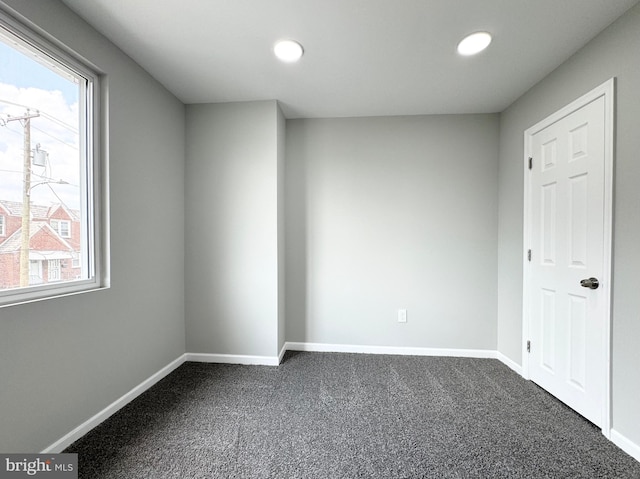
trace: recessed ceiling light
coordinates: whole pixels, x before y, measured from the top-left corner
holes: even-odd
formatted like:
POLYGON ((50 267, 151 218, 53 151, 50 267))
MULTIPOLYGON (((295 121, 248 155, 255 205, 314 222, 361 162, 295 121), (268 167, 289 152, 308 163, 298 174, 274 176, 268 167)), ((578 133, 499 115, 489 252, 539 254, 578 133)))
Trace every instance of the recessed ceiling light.
POLYGON ((284 62, 291 63, 298 61, 302 56, 304 52, 303 48, 301 44, 293 40, 283 40, 277 42, 274 46, 273 51, 277 58, 284 62))
POLYGON ((476 32, 465 37, 458 45, 457 50, 459 54, 466 56, 477 54, 487 48, 493 39, 490 34, 486 32, 476 32))

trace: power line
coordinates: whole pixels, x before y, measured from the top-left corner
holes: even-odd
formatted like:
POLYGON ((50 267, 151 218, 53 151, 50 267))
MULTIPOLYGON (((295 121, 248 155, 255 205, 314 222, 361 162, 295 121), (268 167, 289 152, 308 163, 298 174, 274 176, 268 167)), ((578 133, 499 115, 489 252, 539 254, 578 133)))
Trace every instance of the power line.
POLYGON ((48 183, 55 184, 71 186, 77 188, 80 186, 70 183, 65 180, 61 179, 62 178, 57 179, 49 176, 41 175, 35 172, 32 172, 33 175, 44 181, 48 183))
MULTIPOLYGON (((20 136, 20 133, 8 127, 8 123, 14 121, 24 122, 25 131, 29 128, 29 139, 31 128, 34 128, 49 137, 77 151, 79 149, 74 145, 70 144, 43 130, 32 125, 30 120, 41 115, 37 109, 35 114, 29 114, 30 109, 27 107, 27 115, 20 117, 14 117, 7 115, 7 120, 3 122, 2 126, 5 126, 10 131, 20 136)), ((26 164, 26 155, 25 157, 25 165, 23 173, 30 178, 31 174, 41 178, 55 196, 64 204, 60 198, 51 186, 52 181, 58 184, 67 184, 75 187, 79 187, 62 180, 56 180, 50 177, 51 173, 50 169, 45 166, 45 175, 38 174, 34 171, 31 171, 30 165, 26 164), (50 175, 45 176, 48 172, 50 175)), ((14 105, 18 105, 16 103, 3 100, 0 100, 14 105)), ((28 189, 28 184, 31 181, 25 180, 25 185, 28 189)), ((14 173, 19 173, 11 170, 6 170, 7 172, 14 173)), ((23 147, 23 154, 27 155, 27 153, 23 147)), ((28 153, 31 157, 31 149, 28 153)), ((27 138, 26 132, 24 137, 27 138)), ((25 138, 25 145, 27 144, 25 138)))
POLYGON ((20 104, 6 100, 0 99, 0 102, 14 106, 16 106, 27 109, 30 109, 30 107, 20 104))
POLYGON ((77 128, 53 116, 46 112, 44 112, 32 107, 9 101, 9 100, 0 99, 0 103, 4 103, 10 105, 32 110, 35 110, 39 112, 41 116, 67 129, 76 134, 80 133, 77 128))
POLYGON ((70 208, 60 197, 51 186, 51 183, 46 183, 46 184, 50 190, 51 190, 54 195, 67 210, 73 210, 73 208, 70 208))
POLYGON ((10 128, 9 127, 8 125, 4 125, 7 130, 12 132, 18 135, 22 136, 22 133, 19 132, 10 128))
MULTIPOLYGON (((48 183, 63 185, 70 186, 75 188, 79 188, 79 185, 74 184, 66 181, 59 178, 58 179, 48 176, 42 175, 32 171, 32 175, 37 177, 40 180, 42 180, 48 183)), ((0 169, 0 172, 7 173, 22 174, 22 171, 6 169, 0 169)))
POLYGON ((79 151, 78 147, 75 146, 66 142, 43 130, 37 127, 33 126, 33 129, 37 130, 55 140, 77 151, 79 151))
POLYGON ((52 116, 45 112, 41 112, 41 115, 47 119, 64 127, 68 129, 74 133, 77 134, 79 133, 78 129, 72 125, 66 123, 59 119, 52 116))
MULTIPOLYGON (((61 143, 64 145, 77 151, 80 149, 76 146, 66 142, 63 140, 39 128, 32 125, 32 128, 61 143)), ((19 132, 8 127, 8 125, 4 125, 8 131, 10 131, 15 134, 21 136, 23 134, 19 132)))
MULTIPOLYGON (((43 130, 33 125, 32 124, 32 128, 53 139, 70 148, 76 151, 80 151, 78 147, 72 144, 68 143, 46 131, 43 130)), ((3 126, 7 128, 7 130, 19 136, 23 136, 21 133, 9 127, 9 126, 5 121, 0 126, 3 126)))

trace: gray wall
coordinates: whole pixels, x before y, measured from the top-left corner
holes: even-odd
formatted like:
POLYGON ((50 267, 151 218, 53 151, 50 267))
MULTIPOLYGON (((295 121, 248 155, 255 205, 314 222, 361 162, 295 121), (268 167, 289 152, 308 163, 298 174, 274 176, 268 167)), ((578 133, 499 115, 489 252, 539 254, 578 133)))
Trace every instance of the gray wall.
POLYGON ((279 300, 278 281, 278 122, 279 108, 275 101, 187 106, 186 121, 187 140, 186 157, 186 252, 185 263, 187 275, 185 283, 187 350, 192 353, 227 354, 276 357, 278 351, 279 300))
POLYGON ((108 138, 111 202, 111 289, 0 309, 0 452, 37 452, 44 449, 185 352, 183 299, 184 123, 184 106, 132 61, 60 3, 49 0, 7 0, 8 4, 96 65, 107 77, 108 138))
POLYGON ((608 28, 568 61, 532 89, 507 109, 501 116, 499 184, 499 257, 498 350, 521 365, 522 315, 522 279, 523 131, 613 76, 617 78, 614 231, 614 255, 612 337, 613 429, 640 445, 640 409, 637 404, 640 393, 640 383, 637 379, 640 362, 638 343, 640 336, 640 296, 638 292, 640 265, 640 220, 638 214, 640 206, 640 134, 640 63, 637 56, 640 51, 640 5, 637 5, 608 28))
POLYGON ((446 348, 496 349, 497 257, 497 171, 499 115, 458 115, 343 119, 293 120, 287 121, 286 212, 287 341, 343 344, 446 348), (397 309, 408 309, 408 323, 397 322, 397 309))

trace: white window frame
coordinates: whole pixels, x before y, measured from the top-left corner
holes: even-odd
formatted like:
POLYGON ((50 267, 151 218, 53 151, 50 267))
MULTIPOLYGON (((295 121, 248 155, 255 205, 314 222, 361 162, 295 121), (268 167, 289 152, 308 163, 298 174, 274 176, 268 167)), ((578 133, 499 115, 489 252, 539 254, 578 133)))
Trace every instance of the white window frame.
POLYGON ((72 257, 71 267, 73 268, 77 268, 81 267, 81 265, 80 258, 78 254, 74 252, 72 257))
POLYGON ((5 237, 6 235, 6 220, 5 215, 0 214, 0 237, 5 237))
POLYGON ((24 303, 109 288, 109 259, 108 242, 106 233, 108 221, 106 210, 108 185, 106 158, 106 147, 103 140, 107 120, 102 115, 104 99, 101 93, 101 75, 92 68, 78 55, 72 50, 43 31, 38 32, 20 22, 0 3, 0 28, 14 35, 33 48, 87 80, 86 88, 80 99, 81 110, 85 115, 80 124, 80 147, 85 160, 81 162, 82 166, 81 196, 83 197, 81 208, 81 232, 82 252, 80 263, 84 271, 88 272, 88 279, 84 279, 5 290, 0 290, 0 308, 24 303))
POLYGON ((50 222, 51 226, 61 238, 71 238, 71 221, 67 220, 53 219, 50 222), (66 224, 66 229, 62 226, 66 224))

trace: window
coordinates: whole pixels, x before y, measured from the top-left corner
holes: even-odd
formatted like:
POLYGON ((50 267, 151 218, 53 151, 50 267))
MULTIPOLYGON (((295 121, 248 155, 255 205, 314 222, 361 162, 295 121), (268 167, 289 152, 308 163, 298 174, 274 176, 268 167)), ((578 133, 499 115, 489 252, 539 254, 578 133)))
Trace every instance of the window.
POLYGON ((74 253, 72 259, 72 268, 80 268, 81 266, 79 255, 76 253, 74 253))
POLYGON ((51 220, 51 227, 63 238, 71 238, 71 222, 67 220, 51 220))
POLYGON ((98 76, 69 52, 51 44, 22 24, 0 11, 0 171, 0 203, 5 214, 0 225, 0 260, 3 279, 0 295, 0 306, 95 288, 104 286, 100 235, 99 196, 101 182, 97 151, 99 151, 98 124, 98 76), (74 268, 73 275, 62 266, 72 264, 74 268), (70 219, 60 219, 60 213, 70 219))
POLYGON ((4 215, 0 215, 0 236, 4 237, 5 236, 6 236, 5 216, 4 215))

